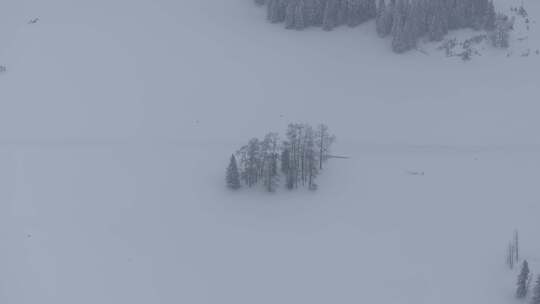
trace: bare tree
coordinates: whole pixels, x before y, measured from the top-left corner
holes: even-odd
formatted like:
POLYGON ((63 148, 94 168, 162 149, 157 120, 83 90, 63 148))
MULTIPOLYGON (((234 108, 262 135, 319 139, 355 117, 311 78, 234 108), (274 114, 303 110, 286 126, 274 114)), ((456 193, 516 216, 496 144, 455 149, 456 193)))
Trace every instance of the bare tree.
POLYGON ((320 124, 317 126, 316 137, 316 144, 318 148, 319 169, 322 170, 323 168, 323 162, 327 160, 331 149, 332 144, 335 142, 335 136, 330 134, 328 130, 328 126, 324 124, 320 124))
POLYGON ((518 263, 519 263, 519 257, 520 259, 519 251, 520 253, 519 246, 519 237, 518 230, 515 230, 513 236, 512 240, 509 243, 507 249, 506 259, 506 263, 510 269, 513 269, 514 265, 518 263))
POLYGON ((514 233, 514 237, 513 241, 514 241, 515 261, 518 262, 519 262, 519 235, 518 230, 515 230, 514 233))
POLYGON ((278 162, 278 158, 280 153, 279 140, 279 135, 276 133, 268 133, 265 137, 261 145, 262 169, 262 176, 264 185, 269 192, 273 192, 277 188, 279 181, 278 162))

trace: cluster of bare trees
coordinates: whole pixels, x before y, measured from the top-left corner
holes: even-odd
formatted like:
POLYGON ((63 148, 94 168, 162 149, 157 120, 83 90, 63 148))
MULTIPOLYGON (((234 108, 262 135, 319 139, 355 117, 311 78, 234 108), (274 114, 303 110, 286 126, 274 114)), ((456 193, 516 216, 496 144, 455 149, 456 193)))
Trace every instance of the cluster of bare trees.
POLYGON ((251 187, 257 184, 262 183, 268 191, 273 192, 278 185, 279 181, 278 161, 280 154, 280 143, 278 133, 268 133, 262 141, 256 138, 251 139, 246 145, 242 147, 235 153, 239 161, 239 176, 244 185, 251 187))
POLYGON ((232 189, 238 189, 243 185, 250 187, 261 185, 269 192, 274 192, 282 183, 289 189, 304 187, 313 190, 317 189, 316 179, 329 155, 331 146, 335 140, 335 136, 331 135, 326 125, 321 124, 314 128, 308 124, 300 123, 295 123, 288 126, 284 140, 281 140, 277 133, 268 133, 262 140, 254 138, 232 155, 227 172, 226 178, 227 186, 232 189))

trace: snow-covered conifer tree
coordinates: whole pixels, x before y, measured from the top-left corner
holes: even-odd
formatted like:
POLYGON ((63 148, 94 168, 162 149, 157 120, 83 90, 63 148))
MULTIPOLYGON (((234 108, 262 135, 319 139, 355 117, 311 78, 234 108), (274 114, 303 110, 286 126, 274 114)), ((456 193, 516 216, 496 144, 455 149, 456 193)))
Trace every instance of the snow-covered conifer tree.
POLYGON ((385 17, 386 15, 386 5, 385 0, 379 0, 379 3, 377 8, 376 27, 377 34, 381 37, 385 37, 390 33, 387 29, 385 17))
POLYGON ((377 14, 377 9, 376 0, 365 0, 365 16, 363 22, 371 19, 376 18, 377 14))
POLYGON ((275 23, 282 22, 285 20, 285 16, 286 4, 285 0, 268 0, 267 5, 267 18, 270 22, 275 23))
POLYGON ((295 16, 296 12, 297 0, 290 0, 287 5, 286 7, 285 14, 285 28, 290 29, 295 28, 295 16))
POLYGON ((484 18, 484 29, 488 31, 491 31, 495 29, 496 15, 495 8, 493 2, 494 1, 489 1, 486 10, 484 18))
POLYGON ((527 282, 529 278, 529 273, 530 271, 528 265, 528 263, 525 259, 522 264, 522 267, 519 275, 518 276, 516 295, 517 298, 522 299, 520 298, 525 298, 527 295, 528 290, 527 287, 527 282))
POLYGON ((323 14, 323 18, 322 22, 323 26, 323 29, 328 31, 331 30, 338 25, 337 18, 338 4, 338 0, 327 0, 326 3, 323 14))
POLYGON ((304 20, 305 26, 317 26, 322 25, 324 5, 324 0, 304 0, 304 20))
POLYGON ((410 42, 408 41, 409 37, 408 33, 404 31, 407 19, 408 3, 404 0, 397 0, 393 13, 393 18, 392 37, 393 35, 392 44, 392 48, 394 52, 398 53, 402 53, 408 50, 410 42))
POLYGON ((431 9, 428 18, 427 31, 429 41, 441 41, 448 32, 448 17, 446 7, 442 0, 434 0, 431 4, 431 9))
POLYGON ((532 291, 532 295, 531 304, 540 304, 540 274, 537 278, 535 285, 532 291))
POLYGON ((306 24, 305 25, 304 11, 305 7, 304 6, 304 2, 303 0, 299 0, 295 8, 294 19, 294 28, 297 29, 301 29, 305 28, 306 24))
POLYGON ((230 162, 226 172, 226 184, 228 188, 235 190, 240 188, 241 187, 240 176, 237 164, 236 158, 233 154, 230 159, 230 162))

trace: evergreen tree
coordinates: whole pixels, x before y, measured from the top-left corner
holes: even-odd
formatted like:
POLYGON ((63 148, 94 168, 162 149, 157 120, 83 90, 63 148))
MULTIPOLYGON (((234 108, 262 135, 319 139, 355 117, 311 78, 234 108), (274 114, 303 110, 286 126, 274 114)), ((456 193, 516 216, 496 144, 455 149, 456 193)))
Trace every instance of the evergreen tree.
POLYGON ((531 304, 540 304, 540 275, 539 275, 536 281, 536 283, 533 289, 533 293, 531 301, 531 304))
POLYGON ((471 0, 455 0, 453 10, 454 24, 454 28, 456 29, 469 27, 471 25, 470 23, 471 17, 470 10, 468 10, 468 6, 469 6, 471 0))
POLYGON ((416 39, 422 37, 426 35, 428 31, 428 22, 429 10, 431 1, 435 1, 433 0, 417 0, 417 6, 415 14, 417 20, 415 24, 416 39))
POLYGON ((296 12, 297 0, 290 0, 287 5, 286 7, 285 14, 285 28, 290 29, 296 28, 295 27, 295 16, 296 12))
POLYGON ((348 15, 347 6, 347 0, 338 0, 338 2, 336 14, 336 26, 343 25, 347 23, 347 13, 348 15))
POLYGON ((489 2, 486 9, 484 20, 484 29, 488 31, 491 31, 495 29, 496 14, 494 6, 493 1, 489 1, 489 2))
POLYGON ((239 170, 238 169, 236 158, 233 153, 230 159, 230 162, 226 172, 226 184, 228 188, 235 190, 240 188, 241 187, 239 170))
POLYGON ((268 0, 267 7, 267 18, 270 22, 275 23, 277 23, 285 21, 285 16, 286 4, 285 0, 268 0))
POLYGON ((429 41, 441 41, 448 32, 448 16, 446 15, 445 6, 441 0, 433 0, 431 11, 428 18, 427 31, 429 41))
POLYGON ((324 0, 304 0, 305 5, 304 6, 304 18, 305 26, 317 26, 322 25, 323 20, 324 0))
MULTIPOLYGON (((376 17, 376 32, 381 37, 392 36, 392 49, 398 54, 414 48, 419 38, 426 37, 431 41, 441 41, 449 30, 464 28, 483 29, 489 31, 489 37, 495 47, 507 47, 509 42, 509 33, 513 25, 507 20, 501 21, 495 12, 493 0, 377 0, 348 0, 254 0, 258 5, 267 5, 267 18, 271 23, 284 22, 287 29, 301 29, 311 26, 320 26, 327 31, 344 24, 355 26, 376 17)), ((525 9, 520 9, 518 14, 527 15, 525 9)))
POLYGON ((365 11, 366 11, 364 20, 362 22, 367 21, 371 19, 376 18, 377 14, 377 9, 376 0, 365 0, 365 11))
POLYGON ((486 12, 487 14, 488 0, 473 0, 472 3, 472 25, 473 29, 478 30, 482 29, 484 27, 486 12))
POLYGON ((346 0, 345 3, 345 21, 348 26, 352 27, 356 26, 361 23, 361 18, 360 16, 361 12, 361 8, 358 1, 354 0, 346 0))
POLYGON ((297 5, 295 9, 294 22, 294 28, 297 29, 302 29, 306 26, 305 22, 304 13, 304 2, 303 0, 299 0, 297 5))
POLYGON ((385 0, 379 0, 379 3, 377 8, 376 27, 377 34, 381 37, 386 37, 389 33, 386 21, 386 5, 385 0))
POLYGON ((409 50, 416 47, 417 41, 420 36, 424 34, 423 32, 422 15, 423 10, 421 6, 419 1, 415 1, 409 4, 409 8, 407 11, 407 17, 403 29, 403 39, 405 50, 409 50))
POLYGON ((393 23, 394 10, 395 6, 395 1, 391 1, 386 7, 383 15, 382 18, 384 36, 390 35, 392 33, 393 23))
POLYGON ((323 29, 329 31, 331 30, 338 25, 337 20, 338 0, 327 0, 326 3, 323 15, 323 19, 322 23, 323 25, 323 29))
POLYGON ((528 290, 527 286, 527 282, 529 278, 529 273, 530 271, 528 266, 528 262, 524 259, 522 266, 521 272, 518 276, 516 295, 517 299, 525 298, 527 295, 528 290))
POLYGON ((392 48, 394 52, 398 53, 402 53, 410 49, 409 48, 408 33, 405 32, 405 26, 407 19, 407 4, 406 0, 398 0, 395 6, 393 14, 393 18, 392 37, 393 35, 392 44, 392 48))

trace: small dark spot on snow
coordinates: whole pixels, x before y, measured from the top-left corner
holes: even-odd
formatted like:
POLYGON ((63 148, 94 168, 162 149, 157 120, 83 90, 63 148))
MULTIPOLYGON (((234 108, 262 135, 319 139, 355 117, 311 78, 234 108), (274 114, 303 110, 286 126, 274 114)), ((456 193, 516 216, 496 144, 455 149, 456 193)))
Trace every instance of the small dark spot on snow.
POLYGON ((39 18, 36 18, 29 20, 28 24, 36 24, 39 20, 39 18))

